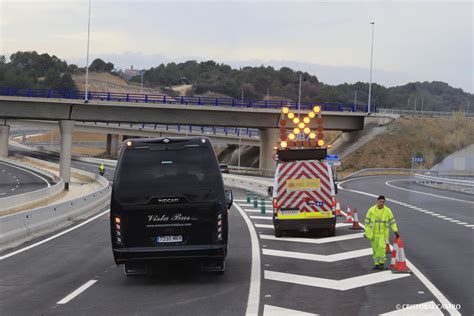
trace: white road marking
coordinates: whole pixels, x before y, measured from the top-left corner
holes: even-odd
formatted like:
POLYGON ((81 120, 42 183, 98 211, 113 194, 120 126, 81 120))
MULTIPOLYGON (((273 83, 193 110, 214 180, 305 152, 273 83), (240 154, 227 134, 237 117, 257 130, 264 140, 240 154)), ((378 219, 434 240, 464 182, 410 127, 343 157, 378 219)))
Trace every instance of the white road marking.
POLYGON ((274 225, 260 224, 255 224, 254 223, 255 227, 260 228, 269 228, 273 229, 274 227, 274 225))
POLYGON ((405 180, 391 180, 384 183, 387 185, 387 186, 401 190, 423 194, 436 197, 439 198, 457 201, 467 203, 474 204, 474 201, 470 201, 459 199, 448 197, 443 196, 436 194, 428 193, 420 191, 412 190, 398 187, 390 184, 392 182, 407 181, 405 180))
POLYGON ((80 294, 95 283, 98 280, 90 280, 84 284, 80 287, 65 297, 61 300, 56 303, 58 304, 65 304, 67 303, 80 294))
POLYGON ((251 239, 252 251, 252 261, 251 268, 250 285, 247 302, 247 306, 245 315, 248 316, 252 315, 258 316, 260 297, 260 281, 261 277, 260 262, 260 252, 259 241, 255 230, 250 219, 248 217, 244 210, 237 204, 234 205, 240 213, 247 225, 250 235, 251 239))
POLYGON ((343 291, 366 286, 394 280, 410 276, 409 273, 394 274, 390 271, 386 271, 366 274, 361 276, 338 280, 305 276, 296 274, 284 273, 265 270, 264 273, 264 278, 270 280, 309 286, 343 291))
POLYGON ((474 224, 469 224, 471 225, 464 225, 467 227, 474 227, 474 224))
POLYGON ((5 195, 7 193, 5 192, 1 193, 0 192, 0 196, 3 195, 5 195))
POLYGON ((23 252, 33 248, 50 241, 57 238, 78 228, 83 226, 96 219, 104 215, 110 211, 110 209, 107 210, 79 224, 59 233, 47 238, 43 240, 28 246, 7 254, 2 256, 0 256, 0 260, 4 260, 5 259, 23 252))
MULTIPOLYGON (((262 224, 253 224, 258 228, 269 228, 273 229, 274 227, 274 225, 262 224)), ((336 227, 341 227, 352 226, 352 223, 336 223, 336 227)), ((271 218, 270 218, 268 219, 273 219, 271 218)))
POLYGON ((329 255, 322 255, 305 253, 297 252, 284 251, 268 249, 263 249, 263 255, 276 256, 280 257, 293 258, 308 260, 326 262, 333 262, 355 258, 370 255, 372 254, 372 248, 367 248, 365 249, 351 251, 329 255))
POLYGON ((462 225, 465 225, 469 223, 464 222, 460 222, 456 224, 462 225))
MULTIPOLYGON (((441 303, 447 306, 452 306, 452 304, 436 286, 430 281, 426 277, 422 272, 407 259, 406 260, 408 267, 418 278, 430 291, 441 303)), ((378 197, 376 195, 361 191, 347 189, 343 188, 341 184, 350 181, 357 179, 353 179, 341 182, 339 186, 340 189, 343 190, 360 194, 373 197, 378 197)), ((452 315, 462 315, 456 310, 447 310, 452 315)), ((474 225, 468 225, 468 227, 472 227, 474 230, 474 225)), ((360 225, 365 228, 363 224, 360 225)))
POLYGON ((446 218, 446 216, 438 214, 439 215, 435 215, 436 217, 441 218, 446 218))
POLYGON ((264 307, 263 316, 289 316, 287 315, 296 316, 316 316, 320 314, 307 313, 291 309, 288 309, 270 305, 265 304, 264 307))
MULTIPOLYGON (((51 185, 45 178, 37 174, 36 174, 25 168, 20 167, 12 165, 6 163, 4 163, 10 167, 18 169, 24 171, 33 175, 41 179, 47 183, 45 184, 47 184, 49 188, 51 185)), ((11 173, 8 174, 11 175, 11 173)))
POLYGON ((272 217, 266 216, 248 216, 252 219, 259 219, 272 220, 272 217))
POLYGON ((298 237, 292 238, 282 237, 278 238, 274 236, 270 235, 260 234, 260 238, 266 240, 282 241, 291 242, 309 243, 316 244, 321 244, 339 241, 346 240, 354 239, 358 238, 362 238, 364 233, 353 233, 355 234, 350 234, 341 236, 322 238, 318 239, 304 238, 296 238, 298 237))
MULTIPOLYGON (((245 207, 254 207, 253 204, 254 203, 241 203, 240 201, 239 205, 245 207)), ((267 207, 272 207, 273 209, 273 203, 269 202, 266 202, 265 205, 267 207)), ((259 208, 261 205, 260 201, 259 200, 257 208, 259 208)))
MULTIPOLYGON (((252 209, 244 209, 245 212, 256 213, 261 213, 261 211, 260 210, 252 209)), ((272 215, 271 210, 269 213, 268 209, 265 213, 266 214, 272 215)), ((263 213, 262 215, 264 215, 263 213)))
POLYGON ((401 316, 406 315, 410 316, 411 315, 415 316, 416 315, 434 315, 432 316, 444 315, 439 309, 434 301, 430 301, 419 304, 416 304, 410 305, 410 308, 405 308, 396 310, 382 314, 380 315, 383 316, 396 316, 400 315, 401 316))

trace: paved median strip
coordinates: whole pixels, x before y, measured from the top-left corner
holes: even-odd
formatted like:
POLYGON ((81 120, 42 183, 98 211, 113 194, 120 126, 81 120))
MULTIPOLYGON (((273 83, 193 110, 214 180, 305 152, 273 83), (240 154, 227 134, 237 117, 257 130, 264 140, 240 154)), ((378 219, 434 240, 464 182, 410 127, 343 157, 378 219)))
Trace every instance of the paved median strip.
POLYGON ((84 291, 98 281, 96 280, 90 280, 84 284, 80 287, 68 295, 58 302, 56 303, 59 304, 66 304, 84 291))

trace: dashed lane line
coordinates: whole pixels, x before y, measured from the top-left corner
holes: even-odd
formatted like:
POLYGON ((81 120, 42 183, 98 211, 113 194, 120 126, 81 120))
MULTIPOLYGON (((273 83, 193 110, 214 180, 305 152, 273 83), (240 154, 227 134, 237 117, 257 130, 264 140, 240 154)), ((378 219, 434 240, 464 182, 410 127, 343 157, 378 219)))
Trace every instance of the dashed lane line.
POLYGON ((66 304, 84 291, 98 281, 96 280, 90 280, 84 284, 74 291, 56 303, 59 304, 66 304))
MULTIPOLYGON (((417 277, 429 290, 440 302, 446 306, 452 306, 452 304, 446 297, 425 275, 413 264, 406 258, 407 266, 417 277)), ((377 197, 376 195, 369 193, 361 191, 346 189, 340 186, 341 191, 342 190, 373 197, 377 197)), ((449 314, 456 316, 461 315, 457 310, 448 310, 449 314)), ((467 225, 466 227, 473 226, 472 229, 474 229, 474 225, 467 225)), ((365 228, 364 224, 360 224, 361 227, 365 228)), ((353 180, 348 180, 341 183, 347 182, 353 180)), ((399 203, 401 202, 395 201, 393 202, 401 204, 399 203)))
POLYGON ((355 277, 339 280, 305 276, 296 274, 285 273, 267 270, 264 273, 264 278, 270 280, 314 287, 325 288, 335 290, 344 291, 352 289, 385 282, 407 277, 408 277, 412 274, 406 273, 395 274, 390 271, 386 271, 374 273, 371 273, 355 277))
POLYGON ((314 244, 322 244, 334 242, 339 241, 354 239, 363 237, 364 233, 352 233, 354 234, 342 235, 344 236, 329 237, 317 239, 307 238, 292 238, 280 237, 278 238, 272 235, 270 235, 260 234, 260 238, 265 240, 269 240, 289 242, 311 243, 314 244))
MULTIPOLYGON (((25 168, 20 167, 8 164, 7 164, 9 167, 21 170, 28 173, 32 174, 34 176, 39 178, 45 182, 47 183, 48 189, 51 185, 45 178, 25 168)), ((7 173, 10 175, 11 175, 11 173, 7 173)))
MULTIPOLYGON (((447 217, 440 217, 443 215, 427 210, 423 209, 419 207, 415 206, 399 201, 392 199, 388 199, 386 200, 406 207, 407 207, 418 211, 422 213, 430 215, 445 220, 455 223, 456 224, 460 224, 458 223, 462 221, 456 222, 457 220, 447 217)), ((378 197, 377 196, 372 194, 356 190, 346 189, 342 187, 343 183, 355 180, 357 179, 351 179, 349 180, 343 181, 339 184, 342 190, 374 197, 378 197)), ((459 200, 464 202, 471 203, 470 201, 461 200, 459 200)), ((461 226, 469 227, 469 225, 462 224, 464 225, 461 226)), ((387 183, 387 182, 385 184, 389 185, 387 183)), ((415 191, 413 192, 417 192, 419 191, 415 191)), ((418 193, 422 193, 424 192, 420 192, 418 193)), ((468 224, 470 223, 465 223, 468 224)))
POLYGON ((263 249, 263 255, 282 257, 294 259, 301 259, 314 261, 327 262, 333 262, 355 258, 371 255, 373 250, 370 248, 366 248, 366 249, 344 252, 331 255, 322 255, 306 253, 298 252, 285 251, 269 249, 263 249))
POLYGON ((474 204, 474 201, 470 201, 459 199, 448 197, 437 194, 428 193, 420 191, 412 190, 404 188, 402 188, 389 184, 393 182, 405 181, 407 180, 389 180, 391 181, 386 181, 385 183, 387 186, 401 190, 418 193, 421 194, 432 196, 439 198, 457 201, 467 203, 474 204))

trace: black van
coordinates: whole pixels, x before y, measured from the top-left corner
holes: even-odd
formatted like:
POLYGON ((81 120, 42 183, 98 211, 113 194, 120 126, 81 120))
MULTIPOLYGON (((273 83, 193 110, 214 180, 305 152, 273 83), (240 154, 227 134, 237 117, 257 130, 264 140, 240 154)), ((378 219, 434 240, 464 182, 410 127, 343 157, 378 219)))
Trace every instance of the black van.
POLYGON ((205 137, 187 138, 178 138, 133 139, 125 141, 122 147, 116 169, 111 198, 110 217, 111 234, 114 259, 116 264, 125 264, 125 275, 146 273, 148 264, 154 261, 161 261, 165 259, 195 258, 201 261, 205 270, 224 272, 228 238, 228 210, 232 204, 232 191, 224 191, 224 186, 218 163, 210 140, 205 137))

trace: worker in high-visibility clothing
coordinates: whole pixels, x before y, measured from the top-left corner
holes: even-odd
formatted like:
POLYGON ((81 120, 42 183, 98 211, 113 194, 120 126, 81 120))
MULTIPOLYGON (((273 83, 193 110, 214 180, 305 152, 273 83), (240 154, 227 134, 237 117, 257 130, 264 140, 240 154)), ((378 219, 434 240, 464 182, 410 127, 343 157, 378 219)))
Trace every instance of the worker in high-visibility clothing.
POLYGON ((98 170, 99 168, 99 173, 100 175, 104 175, 105 171, 105 165, 102 163, 100 164, 98 170))
POLYGON ((399 237, 397 225, 392 212, 390 208, 385 205, 385 197, 381 195, 377 199, 377 204, 371 207, 368 211, 365 220, 365 237, 371 241, 372 251, 373 249, 374 270, 385 270, 386 252, 386 241, 389 237, 390 227, 398 238, 399 237))

